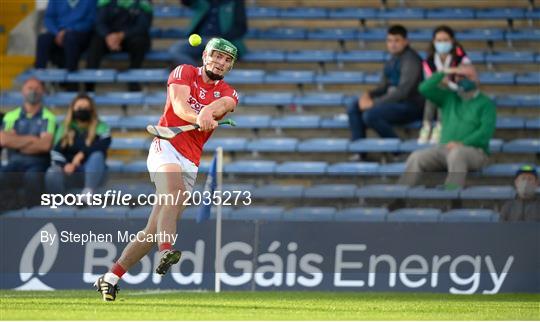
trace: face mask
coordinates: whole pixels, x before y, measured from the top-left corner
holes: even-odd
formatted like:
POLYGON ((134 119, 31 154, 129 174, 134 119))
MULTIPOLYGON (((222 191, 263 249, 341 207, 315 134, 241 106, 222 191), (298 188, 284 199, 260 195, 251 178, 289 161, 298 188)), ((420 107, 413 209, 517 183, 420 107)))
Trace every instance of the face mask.
POLYGON ((25 102, 31 105, 36 105, 40 103, 41 103, 42 95, 38 92, 33 90, 29 92, 24 96, 24 98, 25 102))
POLYGON ((86 122, 90 120, 91 118, 91 114, 90 110, 84 109, 82 110, 77 110, 73 112, 73 117, 74 119, 79 121, 86 122))
POLYGON ((476 83, 466 78, 462 79, 457 83, 459 91, 461 91, 467 93, 477 89, 477 87, 476 83))
POLYGON ((531 181, 523 180, 519 180, 516 184, 516 189, 519 196, 524 199, 529 199, 533 197, 535 193, 535 185, 530 182, 531 181))
POLYGON ((453 46, 452 42, 440 41, 435 41, 434 44, 435 49, 438 54, 448 54, 451 50, 453 46))

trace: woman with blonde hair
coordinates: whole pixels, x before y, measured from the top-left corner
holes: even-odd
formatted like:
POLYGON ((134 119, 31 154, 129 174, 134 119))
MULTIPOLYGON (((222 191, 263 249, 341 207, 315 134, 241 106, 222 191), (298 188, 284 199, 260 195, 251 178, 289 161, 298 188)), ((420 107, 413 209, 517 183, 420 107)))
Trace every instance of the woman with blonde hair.
POLYGON ((46 176, 46 183, 48 191, 63 192, 66 187, 66 176, 71 177, 70 182, 80 183, 82 176, 73 176, 76 172, 84 175, 84 187, 83 192, 92 194, 103 180, 106 169, 105 161, 107 152, 111 142, 109 126, 98 118, 93 99, 85 94, 79 94, 73 99, 63 122, 56 131, 53 150, 51 156, 53 165, 48 170, 46 176))

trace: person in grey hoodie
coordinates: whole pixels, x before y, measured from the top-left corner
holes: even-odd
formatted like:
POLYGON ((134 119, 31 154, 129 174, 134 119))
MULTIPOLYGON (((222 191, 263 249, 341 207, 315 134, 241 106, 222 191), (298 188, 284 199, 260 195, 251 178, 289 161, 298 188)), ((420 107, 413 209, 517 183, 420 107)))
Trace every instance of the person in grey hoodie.
POLYGON ((514 183, 517 193, 516 199, 507 201, 503 206, 501 210, 501 221, 540 221, 540 200, 536 191, 540 185, 538 174, 534 166, 528 165, 523 165, 516 173, 514 183))
POLYGON ((388 51, 392 56, 385 64, 381 84, 373 90, 365 93, 358 99, 354 99, 348 105, 349 123, 352 135, 352 140, 360 139, 365 137, 366 128, 373 128, 382 138, 398 138, 392 126, 410 123, 422 119, 425 100, 418 91, 418 86, 423 79, 422 66, 422 60, 416 51, 409 46, 406 28, 400 25, 394 25, 388 28, 386 42, 388 51))

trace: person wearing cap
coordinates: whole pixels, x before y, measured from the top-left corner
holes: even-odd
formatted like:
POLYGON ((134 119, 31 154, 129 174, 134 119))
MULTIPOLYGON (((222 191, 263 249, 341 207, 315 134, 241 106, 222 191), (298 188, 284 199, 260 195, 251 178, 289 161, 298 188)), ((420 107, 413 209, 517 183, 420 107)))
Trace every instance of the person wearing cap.
POLYGON ((204 145, 218 125, 217 121, 234 110, 238 103, 238 95, 235 89, 224 81, 225 75, 232 69, 237 57, 237 48, 228 40, 221 38, 212 38, 207 44, 202 54, 202 66, 179 65, 170 73, 167 83, 167 98, 162 116, 159 122, 159 126, 174 127, 195 124, 199 125, 199 130, 183 132, 169 140, 154 138, 148 153, 147 166, 151 181, 155 183, 157 194, 177 196, 177 202, 154 205, 150 214, 147 225, 142 232, 144 236, 162 235, 157 241, 135 240, 128 244, 119 258, 105 275, 101 276, 94 284, 104 301, 114 301, 118 290, 117 283, 126 272, 135 265, 158 244, 160 260, 155 271, 164 276, 171 266, 179 262, 182 253, 173 247, 177 229, 177 221, 184 209, 184 203, 189 197, 194 185, 204 145))
POLYGON ((516 173, 514 181, 514 186, 516 190, 516 199, 505 202, 505 203, 501 209, 501 221, 540 221, 540 199, 538 196, 537 190, 540 186, 540 181, 535 167, 530 165, 523 165, 516 173))
POLYGON ((432 147, 417 150, 408 157, 404 173, 398 183, 411 186, 416 185, 425 172, 437 172, 446 170, 448 172, 444 187, 451 190, 465 186, 467 171, 477 171, 487 164, 489 153, 489 144, 495 130, 496 118, 496 108, 493 101, 478 89, 478 83, 474 76, 475 72, 471 66, 466 65, 456 68, 448 68, 441 72, 434 73, 431 77, 420 84, 419 89, 420 93, 435 104, 442 112, 443 127, 440 143, 432 147), (442 87, 441 83, 447 75, 456 75, 457 91, 442 87))

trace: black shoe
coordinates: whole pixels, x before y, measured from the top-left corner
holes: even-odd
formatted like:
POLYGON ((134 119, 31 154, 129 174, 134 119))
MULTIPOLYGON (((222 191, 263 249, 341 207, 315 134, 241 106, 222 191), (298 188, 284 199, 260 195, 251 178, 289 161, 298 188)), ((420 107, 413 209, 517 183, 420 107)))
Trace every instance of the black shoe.
POLYGON ((170 267, 175 264, 178 263, 181 257, 181 252, 177 250, 166 250, 161 257, 158 267, 156 269, 156 273, 162 275, 166 274, 170 267))
POLYGON ((115 301, 116 297, 117 292, 118 293, 119 289, 117 285, 113 285, 109 283, 104 280, 104 276, 102 276, 98 278, 98 280, 94 283, 94 287, 96 287, 98 292, 100 292, 104 301, 115 301))

